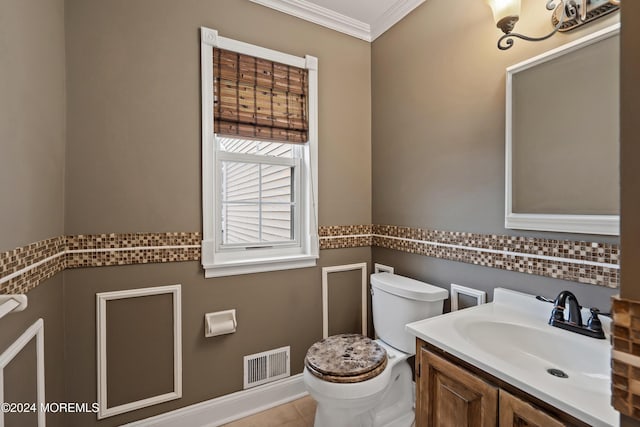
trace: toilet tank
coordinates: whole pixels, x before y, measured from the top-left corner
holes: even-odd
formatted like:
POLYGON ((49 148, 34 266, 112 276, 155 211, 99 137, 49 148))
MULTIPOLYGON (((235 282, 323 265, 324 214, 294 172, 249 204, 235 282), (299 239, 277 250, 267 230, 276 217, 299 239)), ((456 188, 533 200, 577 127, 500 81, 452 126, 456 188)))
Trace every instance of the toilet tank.
POLYGON ((448 296, 448 290, 406 277, 385 272, 371 274, 372 300, 372 314, 375 331, 378 338, 395 348, 409 354, 415 354, 415 337, 404 330, 406 324, 442 314, 444 301, 448 296))

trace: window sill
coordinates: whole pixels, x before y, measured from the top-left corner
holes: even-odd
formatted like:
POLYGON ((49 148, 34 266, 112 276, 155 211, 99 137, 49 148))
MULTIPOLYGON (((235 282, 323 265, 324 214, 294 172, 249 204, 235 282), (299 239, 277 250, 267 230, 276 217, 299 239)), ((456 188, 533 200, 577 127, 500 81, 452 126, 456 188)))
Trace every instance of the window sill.
POLYGON ((206 265, 203 263, 205 274, 205 278, 210 278, 246 274, 275 271, 302 268, 315 267, 318 256, 312 255, 298 255, 279 258, 255 259, 206 265))

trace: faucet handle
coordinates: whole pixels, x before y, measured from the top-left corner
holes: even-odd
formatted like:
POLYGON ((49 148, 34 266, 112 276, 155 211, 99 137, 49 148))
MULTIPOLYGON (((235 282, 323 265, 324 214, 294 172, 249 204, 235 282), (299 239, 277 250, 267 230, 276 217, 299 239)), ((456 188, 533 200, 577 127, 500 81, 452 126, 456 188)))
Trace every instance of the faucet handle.
POLYGON ((564 307, 556 305, 553 309, 551 313, 551 318, 550 316, 549 324, 553 324, 551 323, 555 321, 563 322, 565 321, 564 312, 564 307))
POLYGON ((597 331, 602 331, 602 325, 598 315, 601 311, 597 308, 590 308, 591 316, 588 321, 587 323, 587 327, 592 330, 597 331))

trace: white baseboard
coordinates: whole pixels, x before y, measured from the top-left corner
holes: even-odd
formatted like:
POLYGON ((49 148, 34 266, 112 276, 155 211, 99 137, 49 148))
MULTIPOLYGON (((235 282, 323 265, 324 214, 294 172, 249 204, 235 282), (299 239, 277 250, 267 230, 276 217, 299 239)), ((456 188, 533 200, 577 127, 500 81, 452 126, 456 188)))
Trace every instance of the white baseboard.
POLYGON ((237 392, 193 405, 124 425, 124 427, 172 427, 178 425, 182 427, 216 427, 291 401, 308 395, 305 389, 302 374, 298 374, 269 384, 237 392))

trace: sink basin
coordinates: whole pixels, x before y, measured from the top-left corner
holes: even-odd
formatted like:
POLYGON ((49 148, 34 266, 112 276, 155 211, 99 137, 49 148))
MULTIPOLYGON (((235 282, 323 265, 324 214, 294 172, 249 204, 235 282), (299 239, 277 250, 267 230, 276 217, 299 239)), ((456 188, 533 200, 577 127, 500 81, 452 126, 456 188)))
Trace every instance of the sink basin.
POLYGON ((593 348, 590 342, 583 339, 578 339, 566 334, 554 334, 551 326, 541 329, 519 324, 490 321, 480 321, 476 323, 466 322, 457 322, 456 327, 461 328, 461 332, 473 343, 484 350, 499 356, 506 356, 511 363, 517 363, 521 357, 527 363, 542 364, 549 367, 555 367, 565 370, 571 370, 594 376, 601 375, 608 377, 610 369, 608 363, 598 363, 598 361, 607 361, 609 355, 606 348, 593 348))
POLYGON ((561 331, 548 325, 542 325, 535 327, 514 323, 482 320, 472 321, 467 318, 456 321, 454 327, 471 343, 483 351, 505 360, 506 363, 526 369, 553 376, 548 370, 553 369, 563 371, 569 378, 556 377, 558 381, 565 380, 569 385, 598 391, 607 395, 610 377, 609 352, 607 346, 592 346, 592 339, 561 331))
MULTIPOLYGON (((496 287, 493 302, 408 324, 405 328, 415 336, 554 406, 592 426, 618 426, 620 417, 610 404, 611 394, 610 340, 595 339, 548 325, 548 321, 552 308, 550 304, 536 300, 534 296, 496 287)), ((602 318, 603 328, 608 339, 611 320, 602 318)), ((583 318, 588 319, 588 311, 583 311, 583 318)))

